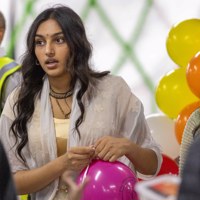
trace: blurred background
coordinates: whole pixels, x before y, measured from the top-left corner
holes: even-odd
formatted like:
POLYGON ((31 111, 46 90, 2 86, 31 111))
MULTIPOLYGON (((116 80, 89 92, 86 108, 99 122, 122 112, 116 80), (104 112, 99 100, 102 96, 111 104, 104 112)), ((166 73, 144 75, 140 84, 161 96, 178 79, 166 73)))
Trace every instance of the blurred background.
POLYGON ((200 17, 200 0, 107 0, 15 0, 0 0, 0 9, 6 17, 7 23, 7 28, 5 37, 3 41, 2 45, 10 56, 14 58, 20 63, 20 58, 24 52, 26 34, 31 22, 38 13, 44 9, 52 5, 61 3, 70 7, 81 16, 85 24, 88 37, 93 46, 93 53, 92 62, 95 69, 102 70, 110 70, 113 74, 122 76, 126 81, 133 91, 140 99, 144 106, 144 111, 146 115, 153 113, 158 113, 162 112, 158 106, 155 99, 155 91, 161 78, 171 70, 178 68, 177 64, 169 57, 166 47, 166 40, 171 27, 184 20, 200 17))

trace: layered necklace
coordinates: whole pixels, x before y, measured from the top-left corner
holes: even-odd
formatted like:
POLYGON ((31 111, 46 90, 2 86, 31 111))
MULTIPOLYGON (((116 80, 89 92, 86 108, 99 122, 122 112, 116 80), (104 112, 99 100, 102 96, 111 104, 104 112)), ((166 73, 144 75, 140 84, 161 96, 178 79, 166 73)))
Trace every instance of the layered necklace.
POLYGON ((58 106, 65 119, 68 119, 71 112, 71 109, 67 102, 67 98, 68 98, 73 95, 73 90, 70 90, 64 93, 59 93, 55 92, 50 86, 50 91, 49 95, 55 99, 58 106), (60 99, 64 99, 66 106, 68 107, 69 111, 68 113, 65 113, 59 101, 60 99))

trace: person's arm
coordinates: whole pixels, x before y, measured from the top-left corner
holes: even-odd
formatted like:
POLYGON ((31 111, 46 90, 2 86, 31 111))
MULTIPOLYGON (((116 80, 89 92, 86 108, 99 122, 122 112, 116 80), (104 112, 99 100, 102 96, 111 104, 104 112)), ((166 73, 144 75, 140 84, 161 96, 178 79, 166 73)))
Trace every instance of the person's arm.
POLYGON ((139 173, 149 175, 153 175, 156 173, 158 165, 158 161, 156 153, 152 150, 147 148, 143 148, 129 141, 127 147, 127 153, 125 154, 133 164, 135 168, 139 173))
POLYGON ((94 149, 90 147, 75 147, 70 149, 67 153, 63 155, 41 167, 35 169, 19 171, 14 174, 14 180, 16 185, 16 189, 18 194, 23 194, 32 193, 37 191, 40 190, 45 187, 60 176, 61 176, 63 172, 69 170, 76 171, 80 171, 89 164, 90 161, 94 153, 94 149))
POLYGON ((24 194, 38 192, 36 191, 40 190, 46 186, 61 175, 64 170, 64 167, 61 160, 62 159, 61 157, 58 159, 56 159, 43 166, 42 167, 31 170, 27 170, 19 171, 14 174, 14 179, 18 195, 24 194))
POLYGON ((133 164, 136 170, 142 174, 151 175, 155 174, 157 169, 158 163, 157 157, 155 152, 152 150, 147 148, 143 148, 128 139, 124 138, 117 138, 109 136, 105 136, 97 141, 95 145, 96 151, 96 156, 103 160, 112 162, 115 161, 120 158, 120 157, 125 155, 133 164))
POLYGON ((69 172, 65 172, 63 176, 63 180, 68 186, 69 187, 68 196, 70 199, 71 200, 80 200, 83 194, 84 189, 87 184, 88 184, 89 180, 89 178, 87 177, 79 184, 76 183, 73 179, 73 175, 69 172))
POLYGON ((127 157, 133 165, 137 172, 141 173, 140 178, 147 178, 151 175, 156 175, 160 168, 162 157, 159 146, 153 139, 152 137, 143 112, 143 106, 141 102, 131 91, 127 84, 122 80, 118 80, 117 89, 116 86, 113 90, 113 108, 110 109, 114 111, 115 117, 117 130, 115 135, 103 137, 98 140, 95 144, 96 150, 96 155, 104 160, 114 161, 118 159, 123 156, 127 157))

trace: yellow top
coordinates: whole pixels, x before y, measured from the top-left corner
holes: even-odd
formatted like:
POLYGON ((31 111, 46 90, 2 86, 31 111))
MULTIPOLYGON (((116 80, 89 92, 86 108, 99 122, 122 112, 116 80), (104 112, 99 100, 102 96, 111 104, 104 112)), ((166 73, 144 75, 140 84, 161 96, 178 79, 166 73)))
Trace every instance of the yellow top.
POLYGON ((60 119, 54 118, 54 121, 56 133, 57 152, 57 156, 60 156, 64 154, 65 152, 66 154, 67 147, 67 143, 69 128, 69 124, 70 120, 68 119, 60 119))

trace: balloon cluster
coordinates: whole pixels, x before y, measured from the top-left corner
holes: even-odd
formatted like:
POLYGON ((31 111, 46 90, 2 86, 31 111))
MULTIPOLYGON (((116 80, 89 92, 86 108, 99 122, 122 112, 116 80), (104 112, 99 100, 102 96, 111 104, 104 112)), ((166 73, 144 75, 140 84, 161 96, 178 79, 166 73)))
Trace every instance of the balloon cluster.
POLYGON ((177 118, 179 114, 184 107, 192 103, 199 101, 200 93, 199 79, 197 76, 200 71, 200 63, 199 59, 200 57, 198 53, 200 50, 200 19, 190 19, 181 22, 173 26, 169 32, 166 42, 167 51, 172 60, 178 65, 178 68, 173 70, 169 72, 161 78, 156 90, 155 96, 158 107, 169 117, 173 119, 177 118))
POLYGON ((172 70, 163 76, 160 80, 156 88, 155 93, 155 97, 157 105, 164 114, 164 115, 159 114, 155 114, 147 116, 147 121, 151 130, 153 136, 161 146, 163 149, 164 154, 170 158, 175 159, 179 154, 179 147, 181 143, 183 131, 185 127, 187 121, 192 112, 196 109, 200 107, 200 86, 199 82, 200 76, 200 19, 189 19, 176 24, 170 29, 167 38, 166 43, 166 47, 168 54, 170 57, 178 67, 172 70))

